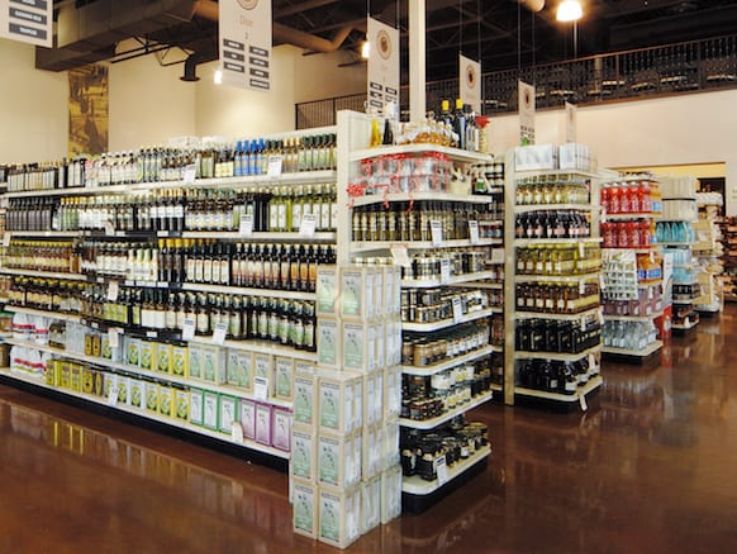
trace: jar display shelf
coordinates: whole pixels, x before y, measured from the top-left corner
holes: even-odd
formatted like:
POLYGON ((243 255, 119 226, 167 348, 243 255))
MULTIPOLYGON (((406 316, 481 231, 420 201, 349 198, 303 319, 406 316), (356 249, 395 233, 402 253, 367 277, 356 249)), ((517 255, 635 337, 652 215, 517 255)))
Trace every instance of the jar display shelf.
POLYGON ((416 192, 377 194, 351 198, 352 208, 368 205, 398 202, 430 201, 453 202, 473 204, 487 204, 491 203, 491 198, 485 195, 459 194, 455 194, 450 192, 438 191, 434 192, 430 191, 416 192))
POLYGON ((442 362, 426 366, 416 366, 402 365, 402 373, 419 376, 429 376, 478 359, 491 354, 494 348, 490 345, 488 345, 459 356, 447 358, 442 362))
POLYGON ((609 321, 609 320, 614 321, 647 321, 658 318, 663 315, 663 311, 661 309, 650 314, 640 315, 635 316, 631 315, 604 314, 604 318, 609 321))
POLYGON ((350 246, 350 252, 354 254, 359 253, 376 251, 389 250, 393 247, 404 247, 410 250, 421 250, 443 248, 453 248, 477 246, 489 246, 502 244, 504 240, 495 238, 485 239, 481 238, 474 244, 470 239, 448 240, 443 240, 439 245, 435 245, 432 241, 382 241, 352 242, 350 246))
POLYGON ((423 430, 431 430, 445 423, 462 414, 487 402, 492 399, 493 392, 489 392, 475 396, 468 402, 434 418, 420 421, 404 418, 399 419, 400 426, 423 430))
POLYGON ((409 154, 437 153, 446 155, 455 162, 464 163, 481 163, 490 162, 492 159, 490 155, 483 153, 442 146, 430 143, 413 143, 411 144, 389 146, 380 146, 351 152, 350 157, 350 161, 359 161, 386 155, 409 154))
POLYGON ((88 276, 76 273, 55 272, 47 271, 41 271, 26 269, 4 268, 0 268, 0 274, 27 277, 35 277, 55 279, 60 279, 78 281, 86 281, 88 276))
MULTIPOLYGON (((483 272, 470 273, 453 276, 444 282, 439 279, 403 279, 401 283, 403 288, 434 288, 444 286, 456 285, 470 283, 483 279, 491 279, 495 274, 495 272, 489 271, 481 271, 483 272)), ((473 283, 473 288, 477 288, 477 283, 473 283)))
POLYGON ((488 308, 468 313, 457 319, 451 318, 429 323, 414 323, 402 322, 402 331, 423 332, 431 332, 455 326, 456 325, 480 319, 491 316, 495 310, 501 310, 498 308, 488 308))
POLYGON ((466 459, 456 462, 453 466, 448 468, 447 480, 442 483, 437 479, 430 481, 425 480, 416 475, 403 478, 402 491, 404 493, 416 495, 427 495, 432 493, 451 481, 482 460, 488 457, 491 453, 491 447, 486 445, 474 453, 466 459))
POLYGON ((560 361, 576 361, 589 356, 590 354, 594 354, 601 349, 601 343, 577 353, 566 353, 544 352, 539 352, 515 351, 515 359, 540 359, 560 361))
POLYGON ((516 311, 514 315, 515 319, 550 319, 570 321, 576 321, 588 317, 596 315, 601 313, 601 306, 597 303, 596 307, 589 308, 574 314, 565 314, 544 312, 522 311, 516 311))
POLYGON ((602 346, 602 353, 609 356, 614 356, 622 358, 645 359, 657 352, 663 347, 662 341, 657 340, 638 350, 636 350, 607 346, 602 346))
POLYGON ((575 393, 569 395, 515 386, 515 394, 522 396, 552 401, 558 402, 571 403, 579 402, 585 412, 586 406, 584 398, 589 394, 594 391, 602 385, 603 381, 601 375, 597 375, 589 379, 590 380, 582 387, 578 387, 575 393))

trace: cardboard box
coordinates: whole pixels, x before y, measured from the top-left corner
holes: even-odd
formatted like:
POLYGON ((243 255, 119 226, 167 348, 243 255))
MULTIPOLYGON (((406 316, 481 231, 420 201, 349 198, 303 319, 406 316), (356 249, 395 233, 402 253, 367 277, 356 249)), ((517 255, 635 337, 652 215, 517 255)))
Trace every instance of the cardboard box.
POLYGON ((295 423, 299 423, 309 425, 313 425, 317 422, 318 400, 318 381, 317 376, 300 372, 295 376, 294 393, 294 403, 293 403, 295 423))
POLYGON ((311 482, 316 482, 317 452, 317 435, 313 427, 294 423, 292 428, 291 447, 290 470, 292 476, 298 478, 311 482))
POLYGON ((228 384, 250 392, 253 388, 253 353, 232 349, 228 351, 227 360, 227 382, 228 384))
POLYGON ((380 470, 384 470, 401 463, 400 448, 400 427, 398 417, 387 421, 380 429, 379 436, 381 444, 378 445, 378 450, 380 450, 380 470))
POLYGON ((382 482, 381 475, 378 475, 364 482, 360 485, 362 506, 361 511, 361 523, 360 530, 361 534, 367 533, 381 524, 381 510, 382 504, 381 500, 382 482))
MULTIPOLYGON (((94 371, 86 367, 82 369, 82 385, 81 389, 83 393, 88 394, 94 394, 94 371)), ((51 362, 47 369, 46 373, 47 377, 49 373, 54 373, 53 365, 51 362)))
POLYGON ((75 363, 70 363, 69 376, 69 388, 74 392, 81 392, 81 374, 82 370, 81 366, 75 363))
POLYGON ((337 316, 337 304, 339 288, 339 275, 336 266, 327 266, 319 265, 317 271, 316 294, 316 314, 318 317, 323 316, 337 316))
POLYGON ((384 298, 385 309, 383 314, 390 317, 399 315, 401 311, 401 269, 395 266, 385 266, 383 270, 384 298))
POLYGON ((319 365, 325 367, 333 369, 339 369, 341 360, 341 354, 342 336, 341 327, 337 319, 331 318, 323 317, 318 319, 317 324, 317 352, 319 365))
POLYGON ((385 524, 401 515, 402 476, 401 466, 396 465, 381 473, 381 523, 385 524))
POLYGON ((153 342, 145 341, 140 341, 140 368, 149 371, 153 371, 156 367, 156 351, 153 342))
POLYGON ((140 366, 140 350, 141 340, 136 338, 125 336, 124 339, 126 351, 126 364, 138 367, 140 366))
POLYGON ((293 400, 295 372, 294 367, 294 362, 293 358, 281 357, 275 357, 275 397, 279 399, 289 401, 293 400))
POLYGON ((99 397, 103 397, 104 383, 107 374, 101 371, 95 371, 94 394, 99 397))
POLYGON ((346 267, 341 269, 340 284, 340 309, 341 317, 357 320, 364 320, 373 317, 374 308, 373 304, 374 282, 375 269, 370 267, 357 267, 346 267))
POLYGON ((384 370, 377 370, 363 375, 363 382, 362 386, 363 398, 363 413, 362 420, 364 425, 369 425, 382 424, 384 417, 384 370))
POLYGON ((270 446, 272 441, 271 438, 271 406, 267 404, 257 403, 255 413, 255 439, 258 443, 270 446))
POLYGON ((399 416, 401 412, 402 388, 401 377, 401 366, 394 366, 385 370, 384 381, 384 418, 388 420, 399 416))
POLYGON ((319 540, 335 547, 343 549, 347 547, 359 537, 360 529, 360 491, 357 487, 349 490, 341 490, 330 487, 319 486, 318 524, 319 522, 318 536, 319 540))
POLYGON ((243 429, 244 437, 251 440, 255 440, 256 434, 256 402, 249 400, 241 399, 240 406, 240 421, 243 429))
POLYGON ((189 377, 195 380, 204 380, 203 360, 200 354, 199 345, 189 343, 188 348, 188 355, 189 377))
POLYGON ((131 378, 123 376, 118 376, 117 379, 117 403, 125 405, 129 404, 130 394, 131 378))
POLYGON ((218 431, 218 417, 219 411, 218 398, 219 394, 205 390, 203 392, 203 426, 214 431, 218 431))
POLYGON ((290 452, 292 416, 290 411, 286 409, 278 407, 272 407, 272 414, 271 445, 276 448, 288 452, 290 452))
MULTIPOLYGON (((70 366, 68 362, 62 362, 59 369, 60 378, 59 376, 60 387, 66 389, 70 389, 70 366)), ((106 395, 107 397, 107 390, 106 395)))
POLYGON ((269 398, 274 396, 275 381, 274 374, 274 357, 267 354, 254 354, 254 379, 265 380, 269 398))
POLYGON ((188 391, 181 389, 175 389, 174 393, 175 407, 175 417, 179 420, 186 421, 189 419, 190 411, 190 394, 188 391))
POLYGON ((159 412, 162 416, 169 417, 173 417, 175 414, 175 408, 174 391, 171 386, 162 385, 158 385, 158 392, 159 412))
POLYGON ((293 523, 293 529, 295 533, 312 538, 317 538, 318 528, 318 487, 313 483, 295 478, 292 483, 293 523))
POLYGON ((194 425, 202 426, 204 422, 204 397, 202 389, 190 388, 189 395, 189 421, 194 425))
POLYGON ((148 411, 158 412, 159 407, 158 390, 158 385, 152 382, 146 381, 144 386, 145 394, 145 406, 148 411))
POLYGON ((59 387, 61 380, 61 370, 62 362, 59 360, 51 360, 47 366, 47 370, 45 374, 45 381, 48 386, 55 387, 59 387))
POLYGON ((139 379, 131 379, 130 386, 129 397, 130 395, 130 406, 137 408, 141 408, 145 407, 145 392, 144 388, 145 386, 143 381, 139 379))
POLYGON ((558 168, 558 148, 554 145, 548 144, 546 145, 535 145, 516 147, 514 151, 514 166, 516 171, 547 170, 553 170, 558 168))
POLYGON ((186 379, 189 378, 189 356, 187 347, 183 346, 175 346, 173 345, 171 349, 171 371, 172 375, 186 379))
POLYGON ((361 479, 365 480, 370 479, 380 474, 384 467, 383 462, 384 458, 383 453, 382 434, 382 428, 375 426, 364 426, 361 432, 362 448, 361 479))
POLYGON ((221 432, 230 434, 232 431, 233 423, 236 422, 239 414, 238 399, 235 397, 229 395, 219 394, 218 411, 218 427, 221 432))
POLYGON ((356 410, 356 392, 361 392, 361 375, 353 372, 340 372, 321 370, 318 376, 318 423, 321 431, 341 433, 349 433, 356 427, 354 419, 356 410))
POLYGON ((171 344, 157 343, 153 343, 155 347, 156 368, 160 373, 173 374, 172 365, 172 357, 173 353, 171 344))
POLYGON ((225 349, 218 346, 204 345, 198 345, 197 347, 200 353, 202 363, 203 379, 208 382, 220 385, 226 383, 226 368, 225 349))
MULTIPOLYGON (((114 389, 117 391, 117 384, 118 376, 119 375, 107 372, 105 376, 103 392, 103 396, 106 400, 110 395, 110 391, 114 389)), ((66 372, 66 377, 67 383, 69 380, 69 372, 70 370, 68 362, 62 363, 61 371, 62 385, 64 381, 66 372)))
POLYGON ((317 479, 320 484, 344 488, 349 487, 359 482, 361 477, 362 453, 363 442, 361 433, 357 432, 352 434, 342 435, 320 432, 318 436, 317 465, 317 479))
POLYGON ((385 353, 384 366, 401 365, 402 346, 401 321, 395 318, 395 319, 386 320, 384 323, 385 337, 385 353))
POLYGON ((354 322, 344 321, 342 324, 342 365, 343 370, 370 371, 373 367, 376 361, 375 356, 377 328, 375 324, 364 322, 354 322))

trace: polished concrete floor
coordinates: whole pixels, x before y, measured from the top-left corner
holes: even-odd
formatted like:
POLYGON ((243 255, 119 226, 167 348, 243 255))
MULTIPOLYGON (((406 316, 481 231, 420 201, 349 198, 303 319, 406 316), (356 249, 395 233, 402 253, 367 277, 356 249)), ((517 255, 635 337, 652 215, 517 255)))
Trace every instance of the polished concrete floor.
MULTIPOLYGON (((494 450, 488 470, 435 507, 419 516, 407 516, 366 536, 350 548, 351 552, 649 553, 737 553, 737 307, 731 305, 719 319, 704 320, 693 335, 672 340, 656 367, 605 365, 605 386, 586 414, 561 415, 535 410, 491 405, 475 412, 475 417, 489 424, 494 450)), ((325 552, 334 550, 292 534, 287 482, 286 475, 165 436, 4 386, 0 388, 0 553, 230 552, 325 552)))

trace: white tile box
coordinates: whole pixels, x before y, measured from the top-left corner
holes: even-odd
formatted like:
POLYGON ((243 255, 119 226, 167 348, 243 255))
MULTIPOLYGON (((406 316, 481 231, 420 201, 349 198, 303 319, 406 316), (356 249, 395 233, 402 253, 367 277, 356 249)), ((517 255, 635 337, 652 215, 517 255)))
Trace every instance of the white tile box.
POLYGON ((385 367, 386 363, 386 321, 382 319, 376 319, 374 324, 376 328, 375 335, 375 345, 373 357, 375 361, 372 365, 372 369, 379 369, 385 367))
POLYGON ((267 383, 268 397, 270 398, 274 397, 275 389, 274 361, 274 357, 268 354, 258 353, 254 355, 253 369, 254 367, 254 378, 258 378, 265 379, 267 383))
POLYGON ((393 366, 385 370, 384 381, 384 418, 388 420, 399 416, 401 412, 401 397, 402 393, 401 386, 401 366, 393 366))
POLYGON ((203 390, 195 388, 190 388, 190 412, 189 419, 192 424, 197 425, 203 425, 204 421, 203 390))
POLYGON ((257 402, 251 400, 241 399, 240 406, 240 413, 239 420, 243 429, 244 437, 251 440, 255 440, 256 436, 256 410, 257 402))
POLYGON ((367 426, 382 423, 384 416, 384 370, 377 370, 363 375, 362 391, 363 395, 362 406, 363 410, 362 419, 362 424, 367 426))
POLYGON ((374 316, 373 296, 374 288, 373 283, 376 269, 372 267, 349 266, 341 268, 340 281, 340 317, 358 320, 365 320, 374 316))
POLYGON ((373 275, 372 310, 372 317, 377 318, 382 318, 386 311, 384 296, 384 270, 382 266, 373 267, 374 271, 373 275))
POLYGON ((402 476, 401 466, 397 465, 388 469, 381 474, 381 523, 385 524, 401 515, 402 476))
POLYGON ((362 394, 362 378, 360 374, 348 371, 340 372, 321 369, 318 373, 318 426, 321 431, 340 433, 348 433, 357 428, 356 421, 356 394, 362 394))
POLYGON ((389 316, 398 317, 401 312, 401 268, 394 266, 387 266, 383 268, 384 293, 385 315, 389 316))
POLYGON ((218 414, 219 410, 218 401, 218 394, 210 391, 203 391, 203 426, 214 431, 218 429, 218 414))
POLYGON ((384 362, 385 366, 399 365, 401 362, 402 346, 401 323, 399 319, 393 318, 384 321, 385 335, 385 358, 384 362))
POLYGON ((365 534, 381 524, 381 510, 382 504, 381 499, 382 483, 381 474, 362 482, 360 486, 361 490, 361 534, 365 534))
POLYGON ((287 357, 275 357, 275 398, 288 401, 293 401, 294 389, 294 382, 295 376, 294 359, 287 357))
POLYGON ((311 538, 316 539, 318 532, 318 489, 317 485, 311 482, 298 479, 294 479, 290 481, 291 487, 291 494, 293 514, 293 531, 298 534, 311 538))
POLYGON ((361 478, 362 448, 362 434, 358 432, 346 435, 339 435, 331 433, 319 432, 317 438, 317 480, 319 484, 342 488, 347 488, 359 482, 361 478))
POLYGON ((398 418, 394 418, 386 421, 380 429, 380 435, 381 443, 380 448, 381 452, 380 459, 381 470, 389 468, 401 462, 400 447, 400 427, 398 418))
POLYGON ((360 489, 356 487, 348 490, 341 490, 330 487, 319 486, 318 527, 318 539, 337 548, 345 549, 360 536, 360 522, 361 500, 360 489))
POLYGON ((272 406, 267 404, 260 403, 256 403, 255 416, 255 441, 264 445, 270 446, 272 442, 272 406))
POLYGON ((336 317, 338 313, 338 302, 340 287, 340 279, 339 272, 336 266, 327 266, 319 265, 317 271, 316 294, 316 313, 317 317, 326 316, 336 317))
POLYGON ((317 350, 318 362, 321 366, 333 369, 339 369, 341 365, 342 355, 342 331, 340 323, 337 318, 320 317, 317 322, 317 350))
POLYGON ((271 421, 271 446, 289 453, 291 446, 291 436, 292 416, 291 411, 285 408, 274 406, 271 411, 272 420, 271 421))
POLYGON ((558 152, 559 154, 559 168, 562 170, 571 170, 592 171, 595 166, 592 153, 587 145, 578 143, 567 143, 559 146, 558 152))
POLYGON ((318 421, 318 380, 317 375, 303 372, 298 372, 295 376, 293 406, 295 423, 310 425, 316 425, 318 421))
POLYGON ((384 462, 383 440, 382 436, 383 428, 379 426, 365 426, 362 430, 362 452, 361 475, 361 480, 365 481, 379 475, 384 467, 384 462))
POLYGON ((297 423, 292 425, 291 442, 290 473, 294 478, 302 479, 311 482, 316 482, 317 474, 317 451, 318 445, 317 438, 317 434, 314 427, 297 423))
POLYGON ((238 399, 234 396, 219 394, 218 413, 218 427, 221 432, 229 434, 232 432, 233 423, 237 421, 239 413, 238 399))
POLYGON ((516 147, 514 151, 515 163, 515 171, 521 171, 546 170, 553 170, 558 168, 558 158, 559 152, 557 146, 550 144, 544 145, 533 145, 516 147))
POLYGON ((372 321, 343 321, 342 326, 342 343, 343 351, 341 367, 345 370, 352 370, 364 372, 373 370, 376 363, 375 351, 376 353, 377 336, 379 331, 379 325, 372 321))

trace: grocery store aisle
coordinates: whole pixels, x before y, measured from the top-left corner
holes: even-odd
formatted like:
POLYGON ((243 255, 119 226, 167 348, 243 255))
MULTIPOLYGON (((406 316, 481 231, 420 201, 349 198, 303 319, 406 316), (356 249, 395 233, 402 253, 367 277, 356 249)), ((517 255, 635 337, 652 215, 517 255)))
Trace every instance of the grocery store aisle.
MULTIPOLYGON (((557 415, 535 410, 489 406, 474 415, 489 424, 494 451, 488 471, 423 515, 407 516, 360 539, 350 552, 532 552, 536 553, 737 552, 737 366, 733 346, 737 332, 737 307, 730 305, 720 319, 704 320, 692 336, 675 339, 663 353, 663 367, 605 366, 605 386, 587 414, 557 415)), ((287 476, 165 436, 0 385, 0 553, 75 552, 328 552, 334 549, 292 535, 287 476)))

